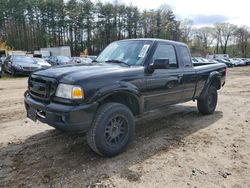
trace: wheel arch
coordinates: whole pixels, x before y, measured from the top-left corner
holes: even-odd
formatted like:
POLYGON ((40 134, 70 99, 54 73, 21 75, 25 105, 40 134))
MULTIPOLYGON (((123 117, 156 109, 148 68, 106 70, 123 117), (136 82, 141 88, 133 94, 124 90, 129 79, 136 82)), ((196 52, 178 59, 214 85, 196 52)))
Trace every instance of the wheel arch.
POLYGON ((208 90, 210 86, 214 86, 216 89, 217 90, 221 89, 221 77, 218 71, 213 71, 215 72, 211 72, 207 80, 201 93, 199 98, 203 98, 208 91, 208 90))
POLYGON ((126 106, 130 109, 134 116, 140 115, 142 113, 141 102, 140 97, 134 93, 130 92, 132 91, 122 90, 117 90, 113 91, 108 93, 109 94, 103 95, 97 102, 101 105, 110 102, 114 102, 122 104, 126 106))

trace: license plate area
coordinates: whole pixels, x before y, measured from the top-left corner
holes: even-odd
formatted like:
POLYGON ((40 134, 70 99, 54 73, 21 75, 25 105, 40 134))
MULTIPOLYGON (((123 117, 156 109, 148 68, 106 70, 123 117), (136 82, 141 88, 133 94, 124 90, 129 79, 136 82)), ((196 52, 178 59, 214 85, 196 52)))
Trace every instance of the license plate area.
POLYGON ((27 111, 27 117, 32 120, 35 121, 37 120, 37 110, 31 107, 29 107, 27 111))

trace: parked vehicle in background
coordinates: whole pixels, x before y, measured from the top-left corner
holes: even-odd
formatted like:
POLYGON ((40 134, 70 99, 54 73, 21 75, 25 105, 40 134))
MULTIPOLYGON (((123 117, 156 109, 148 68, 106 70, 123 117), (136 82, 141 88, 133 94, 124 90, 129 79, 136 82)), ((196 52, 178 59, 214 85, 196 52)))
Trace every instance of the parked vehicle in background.
POLYGON ((219 61, 217 62, 223 63, 227 65, 227 67, 233 67, 233 62, 232 64, 229 60, 225 59, 222 59, 216 58, 213 60, 219 61))
POLYGON ((209 59, 209 62, 214 63, 222 63, 220 62, 219 62, 214 59, 209 59))
POLYGON ((199 63, 199 61, 195 58, 194 57, 190 59, 193 61, 191 62, 195 63, 199 63))
POLYGON ((240 66, 241 65, 241 61, 237 59, 230 58, 229 60, 236 68, 236 66, 240 66))
POLYGON ((238 65, 236 66, 245 66, 247 64, 245 60, 243 60, 240 58, 233 58, 234 61, 238 61, 237 62, 238 65))
POLYGON ((209 60, 205 58, 201 57, 192 57, 192 61, 195 63, 209 63, 209 60))
POLYGON ((207 63, 209 62, 209 60, 205 58, 201 57, 196 57, 196 60, 197 58, 200 62, 207 63))
POLYGON ((34 71, 41 69, 41 66, 37 64, 33 58, 27 56, 19 55, 9 55, 5 60, 2 66, 4 72, 10 73, 12 76, 21 75, 28 75, 34 71))
POLYGON ((244 64, 246 65, 250 65, 250 60, 246 58, 239 58, 246 63, 244 64))
POLYGON ((203 63, 203 62, 200 58, 194 57, 193 56, 192 61, 198 63, 203 63))
POLYGON ((94 55, 90 56, 88 56, 86 57, 92 60, 94 60, 98 57, 96 56, 92 56, 94 55))
POLYGON ((97 153, 103 156, 114 156, 125 150, 125 149, 133 137, 135 128, 135 118, 143 115, 150 111, 165 106, 197 99, 198 110, 203 114, 212 114, 215 110, 217 102, 217 92, 225 83, 226 69, 226 65, 222 63, 213 64, 211 63, 202 63, 202 65, 196 65, 192 64, 191 57, 187 45, 178 42, 156 39, 129 39, 131 40, 116 41, 107 46, 94 62, 96 62, 90 65, 82 64, 66 65, 36 72, 29 77, 28 85, 29 90, 25 92, 25 105, 27 112, 27 116, 34 121, 38 120, 60 130, 82 132, 87 132, 87 140, 90 147, 97 153))
POLYGON ((51 63, 50 65, 45 59, 41 58, 34 58, 35 62, 39 65, 41 66, 41 68, 45 69, 51 67, 51 63))
POLYGON ((77 57, 72 57, 70 63, 71 64, 83 63, 87 64, 92 63, 93 60, 89 58, 77 57))
POLYGON ((41 50, 38 50, 34 51, 33 57, 46 58, 50 57, 50 52, 48 51, 41 50))
POLYGON ((206 58, 209 59, 229 59, 229 55, 227 54, 213 54, 211 55, 207 55, 206 58))
POLYGON ((71 57, 71 50, 69 46, 62 46, 60 47, 56 47, 46 48, 42 48, 41 47, 40 52, 49 52, 49 55, 54 56, 64 56, 71 57))
POLYGON ((70 63, 71 59, 69 57, 65 56, 51 56, 47 59, 48 63, 49 63, 53 66, 58 65, 64 65, 70 63))

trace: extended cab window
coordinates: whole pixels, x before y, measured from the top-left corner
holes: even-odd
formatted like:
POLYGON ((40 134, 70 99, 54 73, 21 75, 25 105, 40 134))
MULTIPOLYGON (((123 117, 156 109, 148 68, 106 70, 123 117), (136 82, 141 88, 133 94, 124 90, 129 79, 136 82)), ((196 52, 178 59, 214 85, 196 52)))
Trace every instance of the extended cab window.
POLYGON ((174 68, 178 68, 178 66, 176 56, 175 50, 173 46, 172 45, 164 44, 158 44, 158 45, 153 56, 153 62, 156 59, 169 59, 170 67, 174 68))
POLYGON ((180 53, 184 67, 191 67, 192 65, 190 54, 187 47, 181 46, 180 49, 180 53))

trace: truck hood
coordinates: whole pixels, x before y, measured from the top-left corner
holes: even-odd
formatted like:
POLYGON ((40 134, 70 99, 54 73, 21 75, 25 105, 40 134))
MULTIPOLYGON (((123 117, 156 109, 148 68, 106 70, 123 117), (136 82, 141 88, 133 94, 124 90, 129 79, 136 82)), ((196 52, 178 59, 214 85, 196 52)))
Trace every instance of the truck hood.
POLYGON ((95 64, 80 64, 68 65, 58 66, 52 67, 48 69, 35 72, 34 74, 40 76, 50 77, 56 79, 61 82, 66 83, 72 83, 89 78, 97 77, 100 76, 104 76, 105 74, 120 73, 129 71, 131 67, 124 66, 108 63, 99 63, 95 64))

